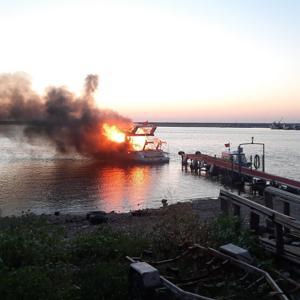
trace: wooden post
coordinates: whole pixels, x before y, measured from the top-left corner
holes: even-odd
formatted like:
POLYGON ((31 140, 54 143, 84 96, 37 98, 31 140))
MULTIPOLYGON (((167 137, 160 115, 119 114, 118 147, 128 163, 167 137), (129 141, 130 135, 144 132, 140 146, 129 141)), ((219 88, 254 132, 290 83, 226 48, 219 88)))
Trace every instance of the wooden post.
POLYGON ((265 192, 264 195, 265 203, 266 207, 273 209, 273 199, 272 194, 268 193, 265 192))
MULTIPOLYGON (((284 201, 283 203, 284 207, 283 208, 283 212, 284 214, 289 216, 290 214, 290 203, 284 201)), ((290 229, 285 227, 284 226, 284 231, 285 233, 289 233, 290 231, 290 229)))
POLYGON ((240 206, 236 204, 233 203, 233 215, 236 216, 240 217, 240 206))
POLYGON ((284 247, 283 232, 283 226, 281 224, 275 223, 275 228, 276 246, 276 254, 278 255, 282 255, 284 251, 284 247))
MULTIPOLYGON (((273 209, 273 197, 271 193, 265 192, 264 194, 265 206, 271 209, 273 209)), ((273 231, 274 228, 273 223, 271 220, 267 219, 266 220, 266 225, 267 231, 273 231)))
POLYGON ((220 197, 220 202, 221 210, 224 214, 228 214, 229 211, 228 206, 228 201, 223 198, 220 197))
POLYGON ((284 214, 289 216, 290 214, 290 203, 284 201, 283 204, 284 204, 283 211, 284 214))
POLYGON ((186 173, 188 169, 188 161, 189 160, 185 159, 185 165, 184 163, 185 169, 186 173))
POLYGON ((259 224, 260 218, 258 214, 251 212, 250 213, 250 228, 252 231, 253 229, 256 234, 257 234, 259 230, 259 224))

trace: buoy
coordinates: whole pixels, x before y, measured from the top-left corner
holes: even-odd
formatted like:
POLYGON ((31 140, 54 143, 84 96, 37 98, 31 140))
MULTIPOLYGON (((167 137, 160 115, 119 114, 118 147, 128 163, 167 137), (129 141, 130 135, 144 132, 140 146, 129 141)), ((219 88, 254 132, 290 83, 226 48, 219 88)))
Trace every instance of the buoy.
POLYGON ((258 169, 260 166, 260 157, 257 153, 254 157, 254 165, 255 169, 258 169))

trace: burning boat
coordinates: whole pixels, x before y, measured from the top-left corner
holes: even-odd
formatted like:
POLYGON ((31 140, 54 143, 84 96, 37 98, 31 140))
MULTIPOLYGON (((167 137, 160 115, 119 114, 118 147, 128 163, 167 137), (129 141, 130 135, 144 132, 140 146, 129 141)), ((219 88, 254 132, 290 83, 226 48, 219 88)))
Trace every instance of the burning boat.
POLYGON ((122 144, 125 146, 120 154, 120 158, 126 161, 140 163, 151 164, 164 163, 168 163, 169 159, 168 152, 164 150, 166 142, 154 136, 154 133, 158 127, 153 124, 146 122, 144 123, 135 123, 130 129, 126 131, 122 131, 115 126, 111 126, 104 124, 103 128, 107 137, 111 140, 118 143, 122 144))
POLYGON ((163 146, 167 143, 158 138, 154 137, 154 133, 158 127, 147 122, 139 124, 141 123, 134 124, 134 127, 130 131, 126 133, 126 137, 127 141, 132 146, 131 150, 127 152, 127 160, 134 161, 142 163, 168 163, 169 159, 168 152, 163 150, 163 146))

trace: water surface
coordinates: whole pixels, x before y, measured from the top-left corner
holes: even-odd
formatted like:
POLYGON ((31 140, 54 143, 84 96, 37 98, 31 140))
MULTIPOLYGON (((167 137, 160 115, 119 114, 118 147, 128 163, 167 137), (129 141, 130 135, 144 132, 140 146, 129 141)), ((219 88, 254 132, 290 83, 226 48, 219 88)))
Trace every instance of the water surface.
MULTIPOLYGON (((171 163, 164 165, 147 166, 143 165, 119 165, 112 161, 108 161, 104 164, 75 155, 67 156, 57 155, 54 149, 45 140, 35 145, 30 145, 24 141, 21 126, 0 126, 0 208, 3 215, 19 214, 28 210, 38 213, 52 213, 57 210, 65 212, 79 212, 99 209, 107 211, 128 211, 134 209, 149 207, 160 207, 162 198, 167 198, 169 203, 202 197, 214 197, 218 195, 221 184, 204 177, 192 175, 182 171, 178 150, 193 153, 198 150, 203 153, 219 155, 224 149, 224 143, 230 142, 232 148, 236 148, 240 142, 250 142, 253 135, 256 142, 264 142, 266 146, 266 171, 293 179, 300 180, 300 131, 284 131, 256 128, 247 129, 241 128, 161 128, 157 129, 157 135, 168 142, 171 163)), ((249 154, 261 154, 261 148, 250 146, 243 149, 249 154)))

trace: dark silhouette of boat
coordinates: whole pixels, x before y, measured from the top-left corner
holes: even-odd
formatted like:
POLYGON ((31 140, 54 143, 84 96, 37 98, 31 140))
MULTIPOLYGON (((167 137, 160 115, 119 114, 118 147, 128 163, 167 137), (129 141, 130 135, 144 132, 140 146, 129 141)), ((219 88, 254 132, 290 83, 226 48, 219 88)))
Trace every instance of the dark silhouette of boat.
POLYGON ((270 127, 271 129, 275 129, 292 130, 300 130, 300 124, 293 124, 281 123, 281 121, 277 121, 279 122, 274 121, 271 125, 270 127))
POLYGON ((281 121, 276 121, 278 122, 274 121, 271 125, 270 128, 273 129, 283 129, 285 125, 286 124, 281 123, 281 121))

